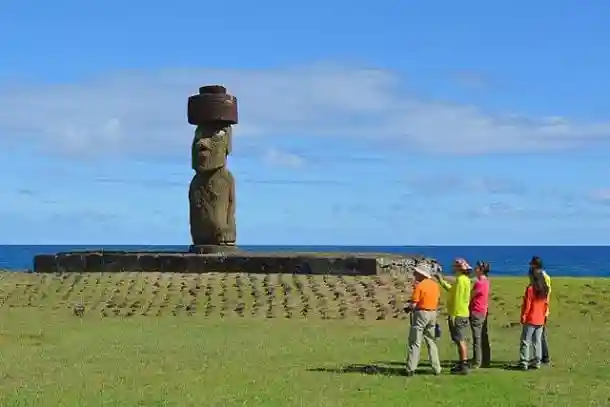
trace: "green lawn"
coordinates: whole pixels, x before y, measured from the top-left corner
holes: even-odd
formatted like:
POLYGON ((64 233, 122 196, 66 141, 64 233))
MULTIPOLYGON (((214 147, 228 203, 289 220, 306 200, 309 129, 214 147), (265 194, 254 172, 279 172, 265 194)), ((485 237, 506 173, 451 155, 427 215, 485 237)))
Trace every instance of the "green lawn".
MULTIPOLYGON (((209 275, 174 276, 129 274, 68 276, 44 276, 4 273, 0 274, 0 406, 126 406, 347 406, 404 406, 410 404, 424 406, 610 406, 610 315, 610 279, 580 279, 554 278, 551 321, 549 331, 553 365, 539 371, 521 372, 503 370, 503 365, 517 358, 520 328, 516 323, 525 279, 494 278, 491 315, 493 368, 476 371, 465 377, 423 375, 407 378, 402 376, 407 322, 397 311, 404 298, 404 281, 387 278, 312 278, 285 276, 209 275), (72 304, 82 302, 86 308, 83 318, 73 315, 72 304)), ((445 325, 440 343, 441 358, 450 362, 455 356, 445 325)))

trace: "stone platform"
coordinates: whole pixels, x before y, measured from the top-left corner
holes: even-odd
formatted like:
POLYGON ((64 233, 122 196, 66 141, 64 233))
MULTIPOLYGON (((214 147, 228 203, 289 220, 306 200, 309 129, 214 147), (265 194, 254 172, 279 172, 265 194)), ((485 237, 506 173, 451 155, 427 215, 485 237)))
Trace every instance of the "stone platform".
POLYGON ((270 273, 346 275, 411 274, 412 267, 421 262, 435 262, 420 256, 399 255, 384 253, 328 253, 306 252, 249 252, 243 251, 208 254, 181 252, 134 252, 112 251, 86 251, 38 255, 34 259, 34 273, 125 272, 203 273, 216 272, 227 273, 270 273))

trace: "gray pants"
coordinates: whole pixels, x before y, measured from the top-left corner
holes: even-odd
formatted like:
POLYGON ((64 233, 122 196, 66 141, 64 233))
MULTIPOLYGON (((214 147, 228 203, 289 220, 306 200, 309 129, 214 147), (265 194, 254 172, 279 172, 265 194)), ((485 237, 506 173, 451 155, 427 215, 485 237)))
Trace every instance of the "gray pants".
POLYGON ((542 343, 543 325, 534 325, 524 324, 522 330, 520 348, 520 363, 522 367, 527 368, 532 363, 535 367, 539 367, 542 357, 542 343), (533 346, 534 357, 530 359, 530 350, 533 346))
POLYGON ((420 357, 422 339, 426 343, 428 351, 429 360, 434 372, 440 373, 441 367, 436 342, 435 331, 435 327, 437 319, 437 311, 432 311, 414 310, 411 315, 411 325, 408 339, 407 354, 407 372, 414 372, 417 368, 420 357))
POLYGON ((473 342, 473 357, 472 361, 475 366, 489 366, 491 357, 490 354, 490 345, 488 331, 488 322, 487 315, 485 314, 472 313, 470 319, 471 330, 473 342))

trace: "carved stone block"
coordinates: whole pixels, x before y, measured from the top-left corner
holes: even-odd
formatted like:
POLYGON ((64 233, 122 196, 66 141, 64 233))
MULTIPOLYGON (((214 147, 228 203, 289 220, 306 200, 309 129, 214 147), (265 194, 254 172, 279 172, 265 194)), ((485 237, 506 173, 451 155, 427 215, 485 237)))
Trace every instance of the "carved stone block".
POLYGON ((235 205, 235 183, 232 175, 225 167, 216 170, 196 173, 192 180, 189 188, 190 216, 190 231, 194 245, 234 245, 236 240, 235 205))
POLYGON ((218 123, 208 123, 206 124, 197 126, 192 144, 192 168, 197 172, 203 172, 220 168, 226 165, 226 156, 231 153, 232 145, 232 128, 218 123))
POLYGON ((227 94, 224 87, 216 85, 200 87, 198 95, 193 95, 188 98, 187 111, 187 115, 188 123, 192 125, 199 125, 211 122, 220 122, 229 125, 238 123, 238 116, 237 99, 234 95, 227 94))

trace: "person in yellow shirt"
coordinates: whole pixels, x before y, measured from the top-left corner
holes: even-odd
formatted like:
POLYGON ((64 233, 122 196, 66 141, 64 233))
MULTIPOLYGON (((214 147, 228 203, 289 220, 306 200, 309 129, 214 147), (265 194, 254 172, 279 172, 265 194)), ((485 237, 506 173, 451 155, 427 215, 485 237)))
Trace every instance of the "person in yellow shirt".
POLYGON ((451 284, 438 275, 437 278, 441 286, 448 292, 447 307, 449 329, 452 340, 456 344, 458 353, 458 361, 450 371, 454 374, 468 374, 468 349, 466 341, 466 335, 468 330, 470 313, 469 307, 471 296, 471 281, 469 277, 472 268, 465 259, 458 258, 454 260, 452 268, 456 276, 455 282, 451 284))
POLYGON ((407 351, 407 360, 406 364, 407 376, 412 376, 415 372, 419 363, 422 340, 425 341, 428 351, 429 360, 434 374, 437 375, 441 373, 441 368, 436 341, 436 332, 437 313, 440 297, 440 288, 438 283, 432 279, 433 270, 428 264, 422 264, 414 267, 414 272, 415 286, 413 290, 411 298, 405 310, 410 313, 411 326, 409 333, 407 351))

